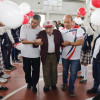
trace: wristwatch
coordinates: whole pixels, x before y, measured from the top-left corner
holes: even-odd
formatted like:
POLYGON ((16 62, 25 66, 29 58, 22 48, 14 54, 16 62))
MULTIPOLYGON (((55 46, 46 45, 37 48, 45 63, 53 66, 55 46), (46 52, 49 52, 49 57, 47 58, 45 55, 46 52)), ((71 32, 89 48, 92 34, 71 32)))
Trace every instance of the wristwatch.
POLYGON ((70 41, 69 43, 69 47, 71 45, 70 41))

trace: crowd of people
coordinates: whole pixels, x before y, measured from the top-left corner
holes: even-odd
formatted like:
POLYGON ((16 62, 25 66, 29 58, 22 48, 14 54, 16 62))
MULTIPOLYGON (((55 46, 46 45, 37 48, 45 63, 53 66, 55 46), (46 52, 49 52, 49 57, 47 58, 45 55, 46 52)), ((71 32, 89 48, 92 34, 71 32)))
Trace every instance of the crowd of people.
MULTIPOLYGON (((0 82, 7 82, 7 80, 10 76, 5 74, 4 71, 11 71, 17 68, 11 64, 11 62, 15 63, 15 62, 19 63, 21 62, 18 58, 18 54, 21 53, 23 64, 23 69, 25 73, 25 80, 27 84, 27 89, 33 88, 32 89, 33 93, 37 93, 37 85, 39 80, 40 72, 40 63, 42 63, 43 72, 44 86, 43 90, 45 93, 49 91, 51 90, 49 89, 55 90, 57 87, 57 76, 58 78, 57 68, 59 61, 61 49, 62 49, 62 67, 63 69, 62 74, 63 72, 62 79, 62 83, 61 87, 62 91, 66 91, 67 85, 68 87, 69 95, 72 96, 76 96, 74 89, 75 89, 75 82, 76 78, 84 78, 78 83, 85 83, 87 82, 88 70, 88 64, 91 64, 91 59, 93 59, 92 64, 93 68, 93 72, 94 84, 93 88, 88 90, 87 91, 88 94, 92 94, 96 93, 97 95, 92 99, 95 100, 100 100, 100 91, 98 87, 99 87, 100 81, 99 74, 100 68, 100 45, 99 41, 100 39, 100 35, 98 35, 94 41, 93 40, 93 34, 95 33, 95 29, 92 27, 91 23, 88 23, 86 29, 84 24, 82 25, 78 25, 73 19, 71 15, 65 15, 63 20, 63 24, 59 21, 48 20, 44 22, 44 28, 41 29, 39 25, 42 19, 39 15, 35 14, 32 19, 30 24, 26 24, 16 29, 10 29, 2 24, 2 22, 0 22, 0 82), (21 51, 18 51, 15 47, 15 43, 19 43, 18 42, 22 43, 21 51), (81 67, 82 72, 80 76, 77 76, 77 72, 78 72, 80 65, 81 67), (70 72, 69 81, 68 78, 68 74, 70 68, 70 72), (94 42, 93 47, 91 46, 92 40, 94 42), (11 54, 12 61, 10 60, 10 56, 11 54)), ((0 90, 8 90, 8 88, 2 86, 1 85, 0 90)), ((1 99, 3 97, 1 96, 0 96, 1 99)))
MULTIPOLYGON (((11 64, 13 63, 11 62, 16 63, 13 61, 20 62, 21 62, 18 58, 18 54, 21 52, 17 50, 14 46, 15 43, 19 42, 20 31, 20 27, 14 30, 15 29, 11 29, 11 30, 7 27, 5 25, 4 26, 2 22, 0 22, 0 83, 4 83, 8 81, 8 78, 10 78, 10 75, 5 74, 5 71, 12 71, 17 68, 11 64)), ((8 87, 6 87, 0 86, 0 91, 4 91, 8 90, 8 87)), ((3 96, 0 96, 0 100, 2 97, 3 96)))

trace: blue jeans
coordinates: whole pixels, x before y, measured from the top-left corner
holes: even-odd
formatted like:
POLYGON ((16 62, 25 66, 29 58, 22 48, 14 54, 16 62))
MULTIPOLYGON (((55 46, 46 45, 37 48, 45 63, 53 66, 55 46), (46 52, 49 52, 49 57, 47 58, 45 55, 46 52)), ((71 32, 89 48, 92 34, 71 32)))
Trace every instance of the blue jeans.
POLYGON ((97 62, 95 58, 93 58, 93 62, 92 66, 93 64, 92 71, 93 69, 92 74, 94 79, 94 83, 93 88, 98 91, 99 96, 100 95, 100 91, 99 87, 100 83, 100 62, 97 62))
POLYGON ((69 88, 70 90, 74 90, 74 85, 77 75, 78 68, 79 66, 80 60, 69 60, 62 58, 63 70, 63 84, 67 84, 68 82, 67 78, 68 80, 68 74, 69 68, 70 66, 70 75, 69 84, 69 88))

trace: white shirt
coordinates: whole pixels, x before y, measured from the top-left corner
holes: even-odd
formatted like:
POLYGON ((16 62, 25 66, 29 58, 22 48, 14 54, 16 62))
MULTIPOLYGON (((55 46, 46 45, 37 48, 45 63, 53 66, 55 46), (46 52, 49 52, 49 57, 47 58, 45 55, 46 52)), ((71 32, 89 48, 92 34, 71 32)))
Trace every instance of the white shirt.
MULTIPOLYGON (((20 36, 21 40, 34 41, 37 37, 37 36, 41 29, 38 27, 37 27, 34 29, 31 28, 30 24, 26 24, 28 25, 23 25, 21 28, 20 36)), ((21 53, 21 54, 23 57, 32 58, 36 58, 40 57, 40 52, 39 48, 35 48, 34 49, 33 44, 22 44, 21 53)))
POLYGON ((94 49, 93 56, 95 59, 100 50, 100 39, 99 37, 96 41, 95 48, 94 49))
POLYGON ((6 31, 7 33, 9 38, 13 45, 15 42, 11 33, 11 31, 8 27, 4 26, 5 27, 0 27, 0 35, 3 35, 6 31))
POLYGON ((94 34, 94 32, 89 23, 87 23, 87 27, 85 24, 84 26, 88 35, 89 36, 94 34))
POLYGON ((0 35, 2 35, 6 32, 8 32, 6 31, 10 29, 9 28, 5 26, 4 27, 0 27, 0 35))
MULTIPOLYGON (((79 39, 83 39, 84 38, 83 33, 84 35, 84 30, 81 28, 77 28, 79 29, 73 29, 69 30, 65 29, 61 30, 62 35, 64 42, 66 40, 70 42, 74 42, 77 41, 79 39), (75 33, 76 35, 76 40, 75 39, 75 33), (76 30, 76 31, 75 32, 75 30, 76 30), (76 32, 77 32, 78 33, 76 33, 76 32)), ((80 56, 81 46, 67 46, 65 47, 64 48, 62 54, 62 58, 66 59, 75 60, 80 59, 80 56)))
POLYGON ((55 52, 55 48, 54 39, 54 35, 52 34, 51 36, 47 34, 48 42, 48 53, 54 53, 55 52))

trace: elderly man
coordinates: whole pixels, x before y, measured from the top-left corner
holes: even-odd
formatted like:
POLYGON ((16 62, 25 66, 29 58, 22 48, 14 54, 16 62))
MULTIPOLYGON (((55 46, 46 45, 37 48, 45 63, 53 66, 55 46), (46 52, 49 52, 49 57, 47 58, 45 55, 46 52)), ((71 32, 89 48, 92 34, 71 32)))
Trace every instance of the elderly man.
POLYGON ((62 90, 66 90, 66 89, 68 82, 68 76, 69 66, 70 68, 70 72, 69 87, 69 92, 70 96, 75 96, 74 88, 74 84, 76 79, 77 74, 78 66, 80 62, 80 54, 81 46, 83 42, 83 33, 84 33, 83 29, 80 28, 76 29, 72 29, 73 23, 73 19, 71 15, 66 15, 64 18, 64 27, 66 27, 62 30, 61 31, 64 42, 63 44, 65 47, 63 49, 62 56, 63 72, 63 82, 62 87, 61 85, 62 90))
POLYGON ((57 79, 57 65, 59 61, 60 53, 60 47, 63 41, 61 34, 59 30, 54 29, 53 22, 52 20, 49 20, 44 23, 45 30, 41 31, 38 35, 37 39, 41 39, 42 40, 38 42, 37 45, 41 44, 41 58, 43 66, 43 74, 45 86, 44 85, 43 91, 46 92, 50 90, 50 86, 54 91, 56 89, 57 79))
POLYGON ((22 26, 21 29, 20 36, 22 44, 23 44, 21 50, 21 54, 23 58, 23 68, 25 73, 25 77, 26 83, 28 83, 27 87, 28 89, 32 87, 33 92, 36 93, 37 91, 36 85, 37 85, 39 79, 40 67, 40 53, 39 48, 33 48, 32 44, 34 44, 37 37, 37 35, 40 31, 40 28, 38 26, 40 22, 41 18, 39 15, 34 15, 32 21, 31 19, 31 24, 27 24, 22 26), (32 74, 31 72, 32 70, 32 74))

